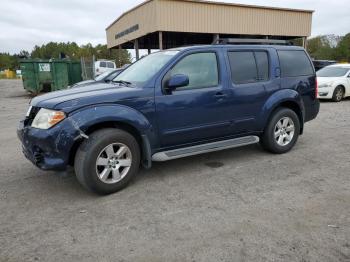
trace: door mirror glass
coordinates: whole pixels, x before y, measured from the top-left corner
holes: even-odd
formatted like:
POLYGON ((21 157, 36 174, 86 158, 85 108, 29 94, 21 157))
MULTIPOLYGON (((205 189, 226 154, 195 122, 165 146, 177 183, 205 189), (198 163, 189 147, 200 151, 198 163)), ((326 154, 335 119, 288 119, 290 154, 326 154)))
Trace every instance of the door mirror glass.
POLYGON ((189 77, 187 75, 181 74, 175 74, 177 75, 173 75, 168 81, 166 86, 169 91, 172 91, 176 89, 176 88, 183 87, 189 85, 189 77))

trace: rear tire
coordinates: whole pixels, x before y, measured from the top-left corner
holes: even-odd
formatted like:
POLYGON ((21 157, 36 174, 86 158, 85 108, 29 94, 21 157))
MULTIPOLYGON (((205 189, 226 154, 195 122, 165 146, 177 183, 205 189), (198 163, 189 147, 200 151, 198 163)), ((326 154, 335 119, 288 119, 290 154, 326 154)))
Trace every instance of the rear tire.
POLYGON ((75 158, 75 171, 78 181, 87 189, 98 194, 104 195, 114 193, 126 187, 130 181, 138 171, 140 163, 140 148, 135 138, 131 134, 119 129, 109 128, 96 131, 89 136, 89 138, 82 143, 77 151, 75 158))
POLYGON ((332 101, 337 102, 341 102, 342 98, 343 99, 345 92, 344 93, 344 88, 341 86, 337 86, 334 91, 333 93, 332 100, 332 101))
POLYGON ((297 115, 293 110, 286 108, 280 108, 275 111, 266 127, 263 135, 261 138, 261 144, 265 150, 277 154, 281 154, 286 153, 292 149, 297 141, 300 133, 300 123, 299 119, 297 115))

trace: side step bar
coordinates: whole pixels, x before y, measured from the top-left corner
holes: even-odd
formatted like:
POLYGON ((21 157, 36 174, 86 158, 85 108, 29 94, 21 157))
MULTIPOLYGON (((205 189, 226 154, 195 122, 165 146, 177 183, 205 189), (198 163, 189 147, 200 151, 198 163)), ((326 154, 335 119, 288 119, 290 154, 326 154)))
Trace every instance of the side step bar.
POLYGON ((166 151, 157 153, 152 156, 152 161, 166 161, 174 159, 206 153, 227 149, 239 147, 247 145, 254 144, 259 142, 259 137, 255 136, 247 136, 245 137, 215 142, 194 146, 166 151))

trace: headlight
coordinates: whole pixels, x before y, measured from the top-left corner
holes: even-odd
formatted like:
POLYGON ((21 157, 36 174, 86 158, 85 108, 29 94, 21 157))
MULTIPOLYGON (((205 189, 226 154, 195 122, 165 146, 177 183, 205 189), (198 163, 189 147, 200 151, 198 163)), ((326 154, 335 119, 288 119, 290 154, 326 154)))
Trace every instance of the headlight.
POLYGON ((41 108, 35 117, 33 121, 31 126, 35 128, 42 129, 48 129, 52 127, 63 120, 66 117, 64 112, 51 110, 47 109, 41 108))
POLYGON ((324 88, 331 87, 333 84, 333 82, 329 82, 329 83, 320 84, 319 87, 320 88, 324 88))

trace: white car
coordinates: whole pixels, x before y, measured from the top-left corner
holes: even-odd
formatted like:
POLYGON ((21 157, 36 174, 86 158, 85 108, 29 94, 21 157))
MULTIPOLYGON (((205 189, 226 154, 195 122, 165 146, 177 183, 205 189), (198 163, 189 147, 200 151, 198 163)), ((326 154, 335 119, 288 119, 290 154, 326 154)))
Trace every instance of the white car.
POLYGON ((102 74, 102 73, 114 71, 116 68, 116 66, 115 62, 106 60, 100 60, 95 62, 95 77, 96 77, 102 74))
POLYGON ((318 90, 318 99, 331 99, 336 102, 340 102, 344 98, 350 96, 350 64, 336 64, 334 65, 328 66, 322 69, 317 72, 318 90))

